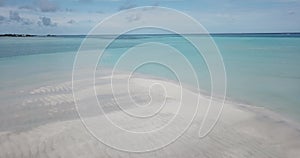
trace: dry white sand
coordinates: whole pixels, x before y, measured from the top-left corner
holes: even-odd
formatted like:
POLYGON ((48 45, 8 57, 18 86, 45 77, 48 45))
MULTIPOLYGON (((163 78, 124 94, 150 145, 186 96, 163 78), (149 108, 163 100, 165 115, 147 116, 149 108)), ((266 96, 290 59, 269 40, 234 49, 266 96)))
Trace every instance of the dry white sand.
MULTIPOLYGON (((300 130, 297 124, 267 109, 228 102, 225 105, 220 119, 213 130, 204 138, 197 138, 204 112, 207 107, 209 99, 205 97, 201 97, 198 115, 186 133, 175 142, 159 150, 143 153, 131 153, 115 150, 100 142, 88 132, 76 114, 70 82, 54 85, 48 85, 20 91, 20 96, 12 101, 8 101, 1 107, 0 158, 22 158, 43 157, 52 158, 67 157, 65 158, 76 157, 89 158, 102 157, 193 157, 203 157, 218 158, 222 157, 239 158, 248 157, 263 158, 268 157, 293 158, 300 157, 300 130)), ((140 132, 162 127, 166 123, 176 114, 176 108, 180 105, 179 88, 176 84, 160 80, 136 78, 131 80, 130 84, 133 88, 132 97, 137 103, 144 104, 152 100, 151 105, 143 109, 135 107, 126 95, 127 88, 124 84, 125 79, 123 75, 114 76, 118 81, 114 84, 118 90, 114 93, 123 108, 134 114, 140 114, 144 116, 160 107, 160 102, 165 101, 165 106, 156 117, 149 121, 134 121, 118 108, 114 102, 109 82, 110 77, 102 77, 97 80, 97 94, 101 104, 108 117, 128 130, 140 132), (149 98, 148 87, 153 83, 159 83, 166 87, 168 95, 163 97, 164 91, 159 87, 154 87, 149 98)), ((88 93, 81 98, 86 104, 85 110, 91 114, 84 118, 91 124, 103 119, 104 115, 96 112, 100 110, 89 104, 90 97, 88 93)), ((97 130, 109 140, 115 142, 122 137, 120 131, 108 126, 96 126, 97 130)), ((142 146, 150 146, 164 140, 164 138, 148 137, 147 142, 143 141, 138 144, 129 137, 127 142, 119 142, 119 146, 130 144, 132 149, 137 149, 142 146)), ((185 114, 193 113, 192 107, 180 116, 182 120, 170 126, 168 132, 161 134, 172 137, 176 135, 178 131, 182 129, 187 120, 185 114)), ((197 95, 194 91, 183 89, 183 95, 188 98, 182 102, 182 106, 190 106, 197 95)), ((89 85, 82 81, 82 89, 83 95, 89 85)), ((106 123, 96 122, 101 125, 106 123)))

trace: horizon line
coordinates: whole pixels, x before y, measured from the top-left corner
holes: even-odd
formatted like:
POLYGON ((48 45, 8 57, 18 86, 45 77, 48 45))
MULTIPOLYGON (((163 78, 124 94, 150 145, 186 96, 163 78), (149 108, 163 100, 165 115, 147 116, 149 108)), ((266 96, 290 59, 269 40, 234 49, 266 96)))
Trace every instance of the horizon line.
MULTIPOLYGON (((289 35, 290 34, 300 34, 300 32, 235 32, 231 33, 227 32, 228 33, 225 32, 221 33, 200 33, 202 34, 196 33, 185 33, 181 34, 171 33, 139 33, 121 34, 124 35, 250 35, 267 34, 289 35)), ((0 36, 5 36, 5 35, 9 36, 9 35, 30 36, 114 36, 119 34, 90 34, 92 35, 84 34, 38 34, 20 33, 1 33, 0 36)))

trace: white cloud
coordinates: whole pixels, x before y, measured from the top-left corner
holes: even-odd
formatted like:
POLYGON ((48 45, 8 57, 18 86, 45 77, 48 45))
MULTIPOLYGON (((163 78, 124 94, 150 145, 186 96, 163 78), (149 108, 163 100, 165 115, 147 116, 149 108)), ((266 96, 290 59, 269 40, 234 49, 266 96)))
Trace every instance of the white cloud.
POLYGON ((9 18, 10 20, 20 22, 21 21, 21 17, 20 17, 18 12, 14 11, 10 11, 9 14, 9 18))
POLYGON ((57 23, 52 22, 52 19, 48 17, 40 17, 40 21, 38 21, 38 25, 41 26, 46 26, 47 27, 48 26, 53 27, 57 26, 57 23))
POLYGON ((72 19, 67 22, 67 23, 71 24, 75 24, 76 22, 76 21, 72 19))
POLYGON ((24 18, 19 15, 19 12, 15 11, 9 11, 9 20, 15 22, 19 23, 23 25, 29 25, 33 23, 30 19, 24 18))
POLYGON ((38 11, 36 10, 38 9, 33 6, 27 5, 23 5, 18 8, 20 9, 27 10, 38 11))
POLYGON ((126 2, 119 7, 119 10, 123 10, 130 9, 136 7, 137 7, 137 5, 132 3, 128 1, 129 2, 126 2))
POLYGON ((58 10, 58 5, 55 3, 51 1, 47 0, 38 0, 37 2, 39 9, 43 12, 54 12, 58 10))
POLYGON ((6 20, 6 18, 4 16, 0 15, 0 24, 6 20))

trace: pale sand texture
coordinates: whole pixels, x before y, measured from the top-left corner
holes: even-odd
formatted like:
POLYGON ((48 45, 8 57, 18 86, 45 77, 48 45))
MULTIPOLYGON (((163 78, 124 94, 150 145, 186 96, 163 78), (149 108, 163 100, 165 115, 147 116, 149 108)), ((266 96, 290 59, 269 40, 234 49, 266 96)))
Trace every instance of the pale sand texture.
MULTIPOLYGON (((15 109, 2 106, 0 142, 0 157, 6 158, 57 157, 81 157, 86 158, 102 157, 192 157, 232 157, 241 158, 246 157, 265 158, 270 157, 291 158, 300 157, 300 131, 298 125, 266 109, 227 102, 224 107, 220 120, 212 131, 204 138, 198 138, 199 129, 208 101, 208 97, 201 97, 199 113, 186 133, 175 142, 159 150, 145 153, 129 153, 115 150, 98 141, 86 130, 76 113, 71 90, 71 82, 54 85, 50 85, 22 91, 22 96, 15 102, 15 109), (10 112, 4 112, 5 108, 10 112)), ((165 98, 163 91, 160 87, 153 88, 151 92, 153 104, 141 110, 135 107, 126 95, 127 92, 124 75, 117 75, 115 85, 118 90, 115 94, 124 109, 135 114, 147 115, 160 107, 160 102, 166 98, 165 106, 156 117, 148 121, 135 121, 123 113, 117 106, 112 97, 110 85, 110 77, 102 77, 98 79, 96 90, 100 103, 108 117, 128 130, 139 131, 146 131, 161 127, 171 119, 175 114, 180 101, 178 86, 173 83, 160 80, 136 78, 131 80, 130 84, 133 88, 132 97, 137 103, 143 104, 148 103, 151 99, 148 94, 148 87, 153 83, 159 83, 165 86, 168 94, 165 98)), ((168 133, 161 133, 167 137, 158 139, 149 137, 148 141, 137 144, 129 137, 127 142, 119 142, 119 146, 131 145, 135 150, 139 146, 150 146, 175 135, 188 121, 183 113, 179 122, 170 126, 168 133)), ((85 110, 90 113, 85 118, 91 125, 97 121, 103 120, 104 115, 98 113, 100 109, 88 104, 91 96, 88 92, 81 99, 86 105, 85 110)), ((121 137, 117 130, 109 127, 96 126, 97 130, 112 142, 121 137)), ((183 102, 183 106, 189 106, 196 95, 192 90, 183 89, 183 95, 188 98, 183 102)), ((82 81, 82 92, 85 92, 89 85, 82 81)), ((187 109, 186 114, 193 113, 192 109, 187 109)), ((7 104, 14 103, 7 100, 7 104)), ((96 123, 105 125, 104 122, 96 123)))

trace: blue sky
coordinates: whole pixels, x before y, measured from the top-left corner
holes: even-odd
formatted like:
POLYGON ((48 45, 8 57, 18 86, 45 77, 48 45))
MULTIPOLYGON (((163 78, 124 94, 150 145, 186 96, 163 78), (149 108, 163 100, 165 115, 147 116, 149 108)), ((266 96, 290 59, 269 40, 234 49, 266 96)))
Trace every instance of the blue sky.
POLYGON ((172 8, 183 12, 191 16, 200 22, 209 32, 214 33, 253 32, 300 32, 300 0, 220 0, 216 1, 210 0, 0 0, 0 33, 17 33, 40 34, 84 34, 88 33, 90 29, 106 17, 121 10, 143 6, 159 6, 172 8))

